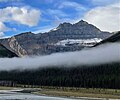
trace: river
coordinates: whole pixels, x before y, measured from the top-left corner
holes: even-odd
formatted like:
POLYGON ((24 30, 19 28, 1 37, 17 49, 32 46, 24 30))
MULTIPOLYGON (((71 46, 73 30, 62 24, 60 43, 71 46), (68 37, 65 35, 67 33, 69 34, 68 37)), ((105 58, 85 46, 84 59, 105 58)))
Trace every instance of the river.
MULTIPOLYGON (((11 93, 2 93, 0 94, 0 100, 76 100, 76 99, 70 99, 70 98, 62 98, 63 97, 39 96, 39 95, 34 95, 34 94, 27 94, 27 93, 17 93, 17 92, 11 92, 11 93)), ((81 100, 80 98, 79 100, 81 100)), ((78 99, 77 99, 78 100, 78 99)))
POLYGON ((79 98, 75 99, 74 97, 69 98, 65 97, 55 97, 43 95, 38 95, 27 93, 22 93, 20 92, 24 89, 15 89, 11 90, 0 90, 0 100, 106 100, 104 99, 99 99, 101 98, 97 99, 95 98, 90 98, 84 97, 77 99, 79 98))

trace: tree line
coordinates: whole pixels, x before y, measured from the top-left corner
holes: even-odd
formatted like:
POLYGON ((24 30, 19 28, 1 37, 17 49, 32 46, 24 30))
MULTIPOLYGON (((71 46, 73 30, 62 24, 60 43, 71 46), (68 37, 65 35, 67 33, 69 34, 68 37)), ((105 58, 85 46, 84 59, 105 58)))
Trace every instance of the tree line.
POLYGON ((58 67, 52 66, 48 68, 48 67, 41 68, 34 70, 22 70, 24 71, 19 70, 5 71, 0 71, 0 81, 12 81, 17 82, 17 84, 35 85, 46 86, 51 86, 68 87, 74 87, 91 88, 107 88, 120 89, 120 63, 113 63, 111 64, 94 65, 88 66, 79 66, 69 67, 69 68, 64 66, 60 67, 60 66, 58 67))

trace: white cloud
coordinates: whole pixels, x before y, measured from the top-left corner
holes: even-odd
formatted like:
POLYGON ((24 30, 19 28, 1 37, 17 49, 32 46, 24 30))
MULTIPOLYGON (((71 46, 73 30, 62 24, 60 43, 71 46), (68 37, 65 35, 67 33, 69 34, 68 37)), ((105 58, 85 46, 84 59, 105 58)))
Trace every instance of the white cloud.
POLYGON ((35 31, 33 31, 33 33, 38 34, 39 33, 43 33, 48 32, 56 27, 53 27, 55 26, 50 25, 49 26, 37 27, 35 31))
POLYGON ((36 26, 38 23, 40 19, 40 14, 41 14, 39 10, 28 7, 20 7, 22 8, 16 7, 5 7, 7 8, 0 9, 0 36, 3 36, 4 32, 11 30, 15 30, 14 31, 16 30, 14 27, 12 28, 7 27, 4 23, 6 22, 9 23, 14 22, 18 24, 21 24, 26 25, 32 27, 32 26, 36 26))
POLYGON ((3 22, 9 22, 14 21, 20 24, 22 24, 30 26, 34 26, 38 24, 40 17, 40 11, 35 9, 23 7, 22 8, 16 7, 5 7, 7 8, 0 9, 0 14, 1 18, 0 21, 3 22))
POLYGON ((14 15, 12 17, 13 20, 20 23, 21 24, 27 25, 30 26, 36 26, 38 24, 40 17, 40 11, 35 9, 31 9, 29 10, 25 8, 20 8, 22 9, 13 9, 13 12, 12 12, 14 15))
POLYGON ((10 2, 19 1, 21 0, 0 0, 0 2, 10 2))
POLYGON ((84 10, 86 10, 86 8, 80 4, 76 2, 64 1, 66 2, 61 3, 59 7, 60 9, 68 7, 72 7, 73 8, 77 11, 84 10))
POLYGON ((17 29, 13 28, 9 28, 2 22, 0 22, 0 38, 3 38, 5 36, 4 32, 12 30, 16 31, 15 30, 17 29))
POLYGON ((90 0, 88 1, 93 3, 91 4, 98 5, 106 5, 115 3, 119 3, 120 1, 118 0, 90 0))
POLYGON ((120 30, 120 8, 119 4, 112 4, 114 5, 110 5, 103 7, 97 7, 89 11, 85 14, 84 19, 85 20, 101 29, 101 30, 105 31, 109 31, 111 32, 120 30))
POLYGON ((4 32, 9 30, 9 28, 7 28, 1 21, 0 24, 0 32, 4 32))
POLYGON ((4 33, 2 32, 0 32, 0 40, 4 35, 4 33))

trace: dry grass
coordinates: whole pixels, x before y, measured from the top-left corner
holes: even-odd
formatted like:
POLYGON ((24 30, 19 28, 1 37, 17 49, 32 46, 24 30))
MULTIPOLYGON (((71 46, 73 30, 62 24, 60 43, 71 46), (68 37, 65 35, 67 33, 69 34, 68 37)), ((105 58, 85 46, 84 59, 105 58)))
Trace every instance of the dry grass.
POLYGON ((38 94, 44 94, 54 96, 59 96, 74 97, 85 97, 100 98, 107 98, 116 99, 120 99, 120 90, 112 89, 98 89, 88 88, 90 89, 84 88, 71 88, 67 87, 69 88, 63 87, 59 87, 61 88, 55 87, 57 88, 53 87, 41 87, 42 89, 43 90, 35 93, 38 94))
POLYGON ((14 88, 12 87, 10 87, 0 86, 0 90, 10 90, 14 88))

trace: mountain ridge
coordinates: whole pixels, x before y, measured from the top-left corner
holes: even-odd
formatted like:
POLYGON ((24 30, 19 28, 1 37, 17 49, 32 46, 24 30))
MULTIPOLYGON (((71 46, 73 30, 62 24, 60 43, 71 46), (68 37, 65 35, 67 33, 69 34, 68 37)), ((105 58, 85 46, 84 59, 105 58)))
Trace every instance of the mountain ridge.
POLYGON ((113 33, 113 35, 111 35, 111 36, 107 38, 102 41, 101 41, 95 45, 93 46, 95 47, 102 44, 109 43, 120 42, 120 31, 113 33))
MULTIPOLYGON (((58 52, 74 51, 83 49, 86 46, 80 43, 73 45, 75 44, 69 45, 69 44, 65 46, 60 45, 56 45, 56 43, 57 43, 64 40, 71 39, 75 39, 73 40, 80 39, 78 40, 89 39, 93 39, 95 38, 102 39, 106 38, 110 36, 110 33, 108 32, 104 32, 99 29, 93 25, 88 23, 88 22, 82 20, 77 23, 73 24, 65 22, 61 24, 55 29, 51 30, 48 32, 35 34, 31 32, 27 32, 16 35, 10 38, 5 39, 1 39, 0 42, 2 44, 8 49, 14 52, 20 56, 29 55, 44 55, 53 53, 58 52)), ((95 42, 96 44, 96 41, 95 42)))

